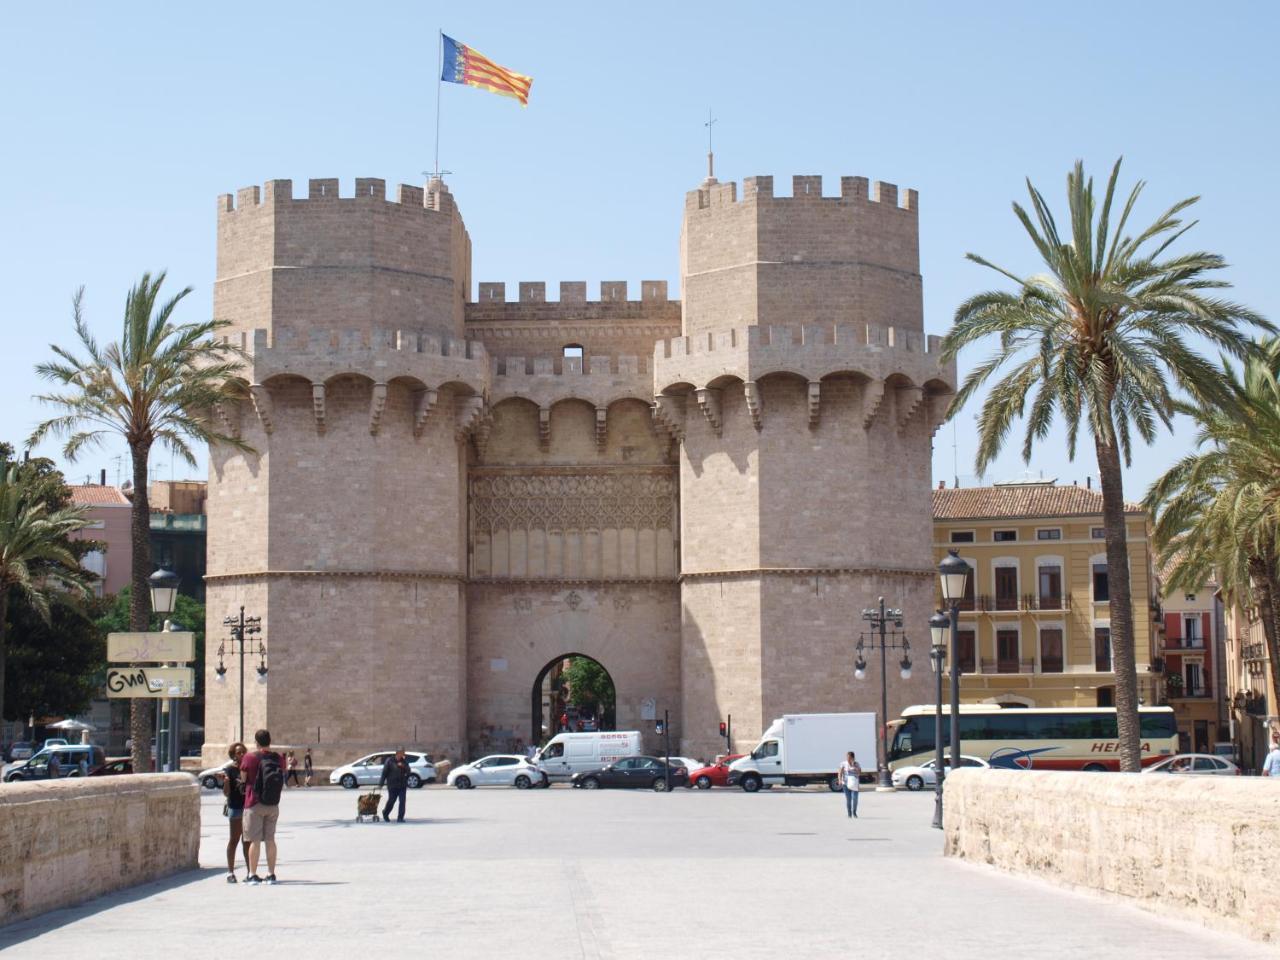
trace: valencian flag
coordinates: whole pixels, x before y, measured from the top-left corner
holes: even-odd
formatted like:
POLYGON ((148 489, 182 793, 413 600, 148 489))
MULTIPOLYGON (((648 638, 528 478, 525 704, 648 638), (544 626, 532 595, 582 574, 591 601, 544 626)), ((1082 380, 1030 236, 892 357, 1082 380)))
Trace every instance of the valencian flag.
POLYGON ((532 78, 515 72, 498 65, 469 46, 458 42, 446 35, 442 35, 442 81, 467 85, 519 100, 522 106, 527 106, 532 78))

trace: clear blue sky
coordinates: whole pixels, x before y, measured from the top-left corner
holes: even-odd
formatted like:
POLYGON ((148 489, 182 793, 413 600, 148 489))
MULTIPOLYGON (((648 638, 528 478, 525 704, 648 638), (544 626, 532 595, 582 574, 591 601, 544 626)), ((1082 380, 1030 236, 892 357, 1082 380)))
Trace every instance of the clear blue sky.
MULTIPOLYGON (((920 190, 926 329, 942 334, 958 301, 998 279, 962 258, 970 249, 1017 270, 1034 271, 1033 253, 1008 209, 1029 175, 1059 205, 1066 170, 1080 156, 1101 177, 1121 153, 1128 177, 1149 181, 1145 215, 1187 194, 1204 195, 1189 243, 1227 256, 1236 297, 1280 320, 1280 283, 1272 225, 1280 220, 1277 180, 1277 6, 1113 3, 816 4, 370 3, 249 4, 27 4, 8 7, 0 43, 0 261, 4 337, 0 357, 0 438, 21 443, 41 414, 33 368, 53 340, 71 343, 71 293, 84 283, 89 321, 100 338, 117 338, 124 293, 144 269, 168 269, 172 286, 193 285, 183 317, 207 317, 214 269, 215 195, 271 178, 339 177, 346 192, 358 175, 419 184, 432 161, 437 28, 534 79, 531 106, 455 85, 444 89, 442 161, 473 238, 475 280, 588 280, 668 278, 676 290, 682 197, 703 176, 706 108, 715 108, 717 172, 722 180, 769 173, 788 184, 791 174, 862 175, 920 190)), ((1138 455, 1127 490, 1135 497, 1188 442, 1184 430, 1138 455)), ((1039 450, 1031 469, 1069 481, 1094 471, 1091 448, 1069 465, 1059 433, 1039 450)), ((973 482, 973 419, 966 411, 955 429, 961 478, 973 482)), ((79 481, 105 466, 114 481, 116 449, 103 449, 67 469, 79 481)), ((953 476, 950 425, 937 435, 936 477, 953 476)), ((1010 478, 1024 470, 1014 444, 987 479, 1010 478)))

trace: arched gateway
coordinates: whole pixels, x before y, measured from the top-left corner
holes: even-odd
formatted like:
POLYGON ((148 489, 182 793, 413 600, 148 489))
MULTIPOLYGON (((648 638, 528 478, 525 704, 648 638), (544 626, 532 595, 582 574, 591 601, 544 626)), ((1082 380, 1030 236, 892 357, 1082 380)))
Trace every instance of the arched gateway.
POLYGON ((604 664, 580 653, 566 653, 551 660, 539 673, 532 683, 530 705, 531 723, 528 743, 538 744, 559 732, 616 730, 616 685, 604 664))

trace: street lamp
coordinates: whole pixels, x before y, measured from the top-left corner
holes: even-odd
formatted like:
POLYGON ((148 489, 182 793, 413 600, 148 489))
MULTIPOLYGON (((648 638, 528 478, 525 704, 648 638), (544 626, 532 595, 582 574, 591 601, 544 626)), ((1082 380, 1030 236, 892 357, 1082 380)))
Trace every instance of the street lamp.
MULTIPOLYGON (((217 652, 218 664, 215 670, 217 682, 225 683, 227 670, 223 660, 225 653, 235 656, 237 641, 239 645, 240 673, 239 694, 239 741, 244 743, 245 731, 244 717, 245 711, 244 691, 245 687, 245 657, 247 650, 247 644, 252 645, 253 641, 246 641, 246 636, 261 634, 261 617, 245 617, 244 607, 240 606, 238 618, 232 617, 224 618, 223 625, 230 630, 231 651, 226 650, 226 641, 221 641, 217 652)), ((258 683, 265 683, 268 671, 266 663, 266 647, 260 639, 256 642, 258 649, 251 651, 260 657, 260 661, 257 669, 258 683)))
POLYGON ((949 746, 950 762, 953 769, 959 769, 961 752, 959 707, 960 697, 960 662, 958 646, 959 607, 964 598, 971 571, 968 563, 960 558, 955 548, 949 548, 947 557, 942 560, 938 567, 942 598, 949 608, 951 657, 950 680, 950 731, 949 746))
MULTIPOLYGON (((903 650, 903 656, 899 664, 901 676, 905 681, 910 678, 912 665, 909 655, 910 645, 905 635, 899 631, 903 624, 901 609, 886 609, 884 598, 879 597, 878 608, 864 609, 861 617, 871 625, 873 637, 870 646, 875 649, 874 635, 878 633, 881 664, 881 758, 878 766, 879 780, 878 789, 893 790, 888 764, 889 744, 888 740, 887 695, 887 650, 903 650), (887 631, 888 622, 894 623, 895 631, 887 631), (895 639, 891 641, 886 640, 890 633, 895 639)), ((862 654, 866 643, 864 634, 856 643, 855 679, 862 680, 866 677, 866 662, 862 654)))
POLYGON ((158 569, 149 578, 149 585, 152 611, 157 614, 168 615, 174 611, 180 578, 174 573, 163 569, 158 569))
MULTIPOLYGON (((179 770, 178 755, 178 734, 176 721, 178 713, 178 704, 174 698, 167 698, 161 702, 156 718, 156 756, 155 768, 158 773, 168 766, 175 771, 179 770)), ((180 579, 177 574, 165 569, 156 569, 148 579, 152 613, 166 617, 174 612, 180 579)), ((166 619, 163 629, 172 629, 174 625, 166 619)))
POLYGON ((945 777, 945 765, 943 751, 942 688, 943 669, 946 661, 947 632, 951 621, 943 611, 937 611, 930 619, 929 623, 932 642, 930 652, 931 667, 935 675, 935 807, 933 827, 941 830, 943 826, 943 784, 945 777))

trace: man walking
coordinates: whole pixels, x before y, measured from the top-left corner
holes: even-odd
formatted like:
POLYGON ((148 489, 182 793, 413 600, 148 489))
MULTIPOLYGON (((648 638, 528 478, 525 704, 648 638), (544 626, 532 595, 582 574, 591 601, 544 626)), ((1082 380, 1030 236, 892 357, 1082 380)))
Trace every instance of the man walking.
POLYGON ((407 784, 409 773, 409 765, 403 749, 398 749, 393 757, 389 757, 384 764, 379 787, 386 785, 388 792, 388 800, 382 812, 383 822, 389 822, 389 814, 397 799, 399 805, 397 821, 402 823, 405 818, 405 811, 407 784))
POLYGON ((240 764, 245 793, 243 838, 249 844, 248 857, 249 877, 246 882, 254 886, 264 881, 257 873, 261 847, 265 843, 268 872, 265 882, 274 885, 278 882, 275 873, 277 850, 275 836, 279 810, 279 801, 284 787, 285 761, 279 754, 270 750, 270 733, 261 728, 255 734, 256 750, 245 755, 240 764))
POLYGON ((1272 746, 1270 751, 1266 756, 1262 765, 1262 776, 1280 776, 1280 733, 1273 733, 1272 738, 1272 746))

